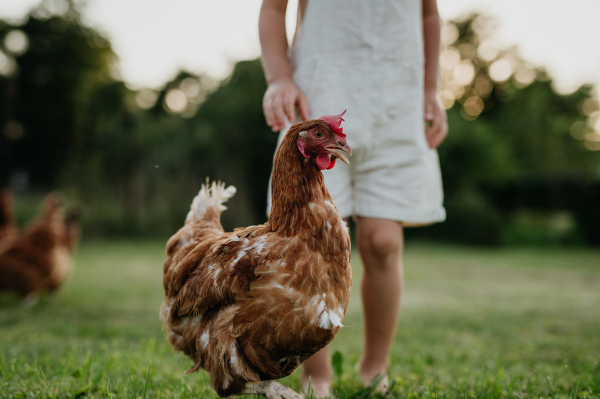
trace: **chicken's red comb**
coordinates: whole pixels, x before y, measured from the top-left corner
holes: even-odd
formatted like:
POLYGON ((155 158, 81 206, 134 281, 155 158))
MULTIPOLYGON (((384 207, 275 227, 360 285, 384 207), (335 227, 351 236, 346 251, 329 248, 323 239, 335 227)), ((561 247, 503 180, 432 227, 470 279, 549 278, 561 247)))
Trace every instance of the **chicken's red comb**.
POLYGON ((318 119, 325 121, 332 129, 336 134, 340 136, 344 139, 346 139, 346 134, 343 133, 343 129, 341 126, 341 122, 345 120, 341 117, 346 113, 347 110, 344 110, 343 112, 337 115, 327 115, 319 117, 318 119))

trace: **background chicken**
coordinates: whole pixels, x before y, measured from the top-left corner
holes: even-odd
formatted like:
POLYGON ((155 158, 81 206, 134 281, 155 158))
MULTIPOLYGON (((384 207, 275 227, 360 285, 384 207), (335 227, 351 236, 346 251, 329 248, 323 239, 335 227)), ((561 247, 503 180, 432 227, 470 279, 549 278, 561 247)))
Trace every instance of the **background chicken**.
POLYGON ((75 211, 65 217, 61 204, 61 196, 53 192, 45 198, 42 204, 40 216, 20 236, 9 239, 6 243, 0 246, 0 290, 11 291, 22 297, 29 297, 42 291, 55 291, 67 278, 71 269, 71 254, 75 247, 79 238, 78 215, 75 211))
POLYGON ((17 235, 18 231, 15 224, 14 218, 12 212, 12 207, 13 197, 11 191, 7 189, 0 192, 0 251, 2 251, 3 246, 7 244, 3 241, 13 238, 17 235))
POLYGON ((194 200, 184 226, 167 243, 167 259, 164 266, 165 299, 161 307, 161 316, 167 329, 170 343, 191 358, 194 363, 190 370, 207 369, 216 392, 222 397, 244 393, 261 395, 270 398, 299 398, 297 393, 273 380, 287 376, 304 361, 331 341, 341 326, 351 292, 350 241, 346 224, 340 217, 323 182, 321 170, 333 168, 337 157, 348 163, 344 152, 351 154, 340 126, 343 114, 297 123, 290 128, 275 155, 272 182, 272 209, 268 222, 262 225, 236 229, 233 233, 225 233, 219 220, 224 202, 235 193, 235 188, 213 183, 202 188, 194 200))

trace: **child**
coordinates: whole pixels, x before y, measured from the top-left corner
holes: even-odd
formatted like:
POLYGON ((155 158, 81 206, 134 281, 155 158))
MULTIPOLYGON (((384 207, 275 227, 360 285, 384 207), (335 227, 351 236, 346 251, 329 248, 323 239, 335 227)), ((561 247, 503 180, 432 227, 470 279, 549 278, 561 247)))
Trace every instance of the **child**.
MULTIPOLYGON (((438 69, 440 38, 440 21, 435 0, 299 0, 298 23, 290 60, 285 29, 286 0, 263 0, 259 21, 263 63, 268 84, 263 103, 266 121, 273 131, 282 130, 280 138, 284 135, 288 124, 294 122, 296 106, 303 120, 339 113, 348 108, 344 130, 354 155, 349 166, 343 164, 324 172, 326 185, 342 218, 356 217, 358 247, 365 269, 361 287, 365 320, 365 346, 360 368, 362 382, 366 385, 379 374, 384 375, 380 388, 387 386, 388 358, 399 314, 402 278, 403 227, 435 223, 445 220, 441 179, 436 149, 447 134, 446 116, 437 99, 438 69)), ((317 398, 330 395, 331 371, 326 347, 303 364, 302 384, 306 387, 309 377, 317 398)))

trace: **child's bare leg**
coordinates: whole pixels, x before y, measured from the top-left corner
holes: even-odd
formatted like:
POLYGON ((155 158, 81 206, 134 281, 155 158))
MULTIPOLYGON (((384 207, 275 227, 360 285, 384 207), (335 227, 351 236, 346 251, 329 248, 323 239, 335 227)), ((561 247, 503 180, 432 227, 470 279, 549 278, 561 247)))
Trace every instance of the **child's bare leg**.
POLYGON ((329 360, 328 347, 325 347, 303 363, 303 370, 301 378, 301 382, 304 389, 307 393, 310 377, 310 387, 314 393, 314 398, 324 398, 330 396, 332 374, 329 360))
MULTIPOLYGON (((403 229, 400 223, 388 220, 358 217, 357 236, 358 246, 365 269, 362 282, 363 305, 365 316, 365 350, 361 365, 361 377, 364 385, 368 385, 377 374, 386 375, 389 354, 399 313, 402 284, 402 265, 401 260, 403 245, 403 229)), ((326 347, 303 363, 302 385, 307 387, 309 378, 316 398, 325 397, 330 394, 331 382, 331 371, 327 347, 326 347)), ((383 382, 386 386, 387 378, 383 382)))
POLYGON ((403 275, 402 270, 403 229, 400 223, 390 220, 359 217, 357 221, 357 243, 364 266, 364 274, 362 280, 362 293, 365 323, 365 346, 364 353, 361 363, 361 377, 364 385, 368 385, 375 376, 379 374, 386 376, 381 385, 387 385, 387 371, 389 354, 392 343, 399 314, 403 275))

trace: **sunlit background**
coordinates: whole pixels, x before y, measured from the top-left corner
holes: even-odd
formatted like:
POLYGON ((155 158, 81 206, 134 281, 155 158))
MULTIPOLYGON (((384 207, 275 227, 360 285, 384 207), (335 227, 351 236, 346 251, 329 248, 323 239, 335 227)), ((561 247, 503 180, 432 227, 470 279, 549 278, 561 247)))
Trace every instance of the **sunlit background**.
MULTIPOLYGON (((97 29, 109 38, 119 59, 119 71, 124 80, 135 87, 159 87, 172 77, 180 68, 206 72, 217 78, 224 78, 231 70, 233 60, 257 58, 259 52, 257 21, 261 0, 232 0, 217 2, 182 0, 167 3, 159 0, 88 0, 80 1, 84 22, 97 29)), ((472 12, 482 12, 494 17, 497 30, 489 41, 490 45, 502 48, 517 45, 523 58, 532 65, 545 67, 555 79, 556 88, 564 92, 573 91, 583 83, 600 83, 600 47, 596 43, 600 30, 597 18, 600 13, 600 3, 595 0, 576 0, 567 2, 558 0, 501 1, 485 0, 439 0, 438 5, 442 19, 449 21, 472 12)), ((0 16, 12 22, 21 21, 40 0, 6 0, 0 3, 0 16)), ((297 0, 289 0, 288 31, 292 33, 296 14, 297 0)), ((63 13, 67 4, 61 0, 47 2, 48 13, 63 13)))
MULTIPOLYGON (((0 98, 2 131, 0 172, 3 186, 11 186, 18 194, 21 215, 29 213, 42 193, 57 186, 85 208, 84 224, 87 236, 138 235, 169 235, 180 223, 192 195, 207 174, 237 185, 239 192, 224 220, 227 227, 264 221, 265 192, 276 137, 267 130, 260 110, 265 84, 260 65, 257 24, 260 0, 205 1, 111 0, 9 0, 0 3, 0 98)), ((416 238, 494 245, 523 243, 574 245, 600 243, 598 228, 600 216, 600 114, 597 88, 600 83, 599 2, 594 0, 554 1, 508 1, 438 0, 440 13, 444 21, 440 97, 449 115, 450 137, 440 149, 449 222, 412 233, 416 238)), ((297 1, 289 2, 288 33, 293 33, 297 1)))

